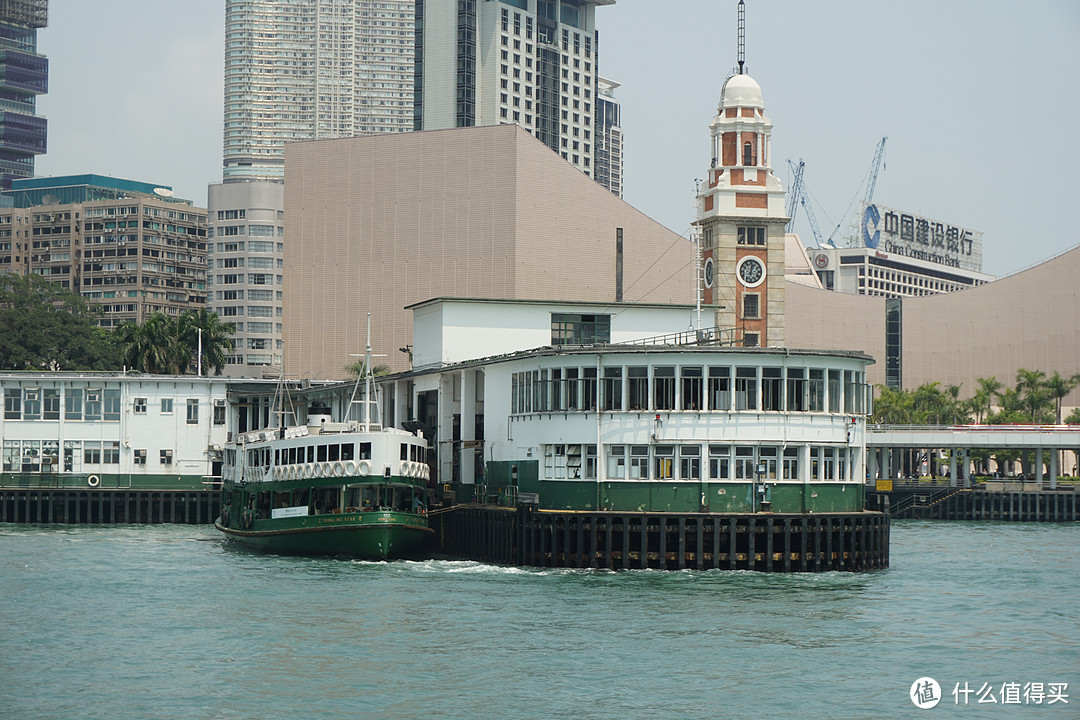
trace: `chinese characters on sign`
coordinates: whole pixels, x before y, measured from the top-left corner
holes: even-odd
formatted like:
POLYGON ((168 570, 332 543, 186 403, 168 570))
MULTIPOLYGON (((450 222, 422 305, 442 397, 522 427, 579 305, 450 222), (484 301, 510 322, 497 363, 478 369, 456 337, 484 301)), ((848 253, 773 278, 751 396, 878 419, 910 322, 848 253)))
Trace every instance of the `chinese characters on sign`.
POLYGON ((994 684, 983 682, 977 688, 966 682, 956 684, 952 692, 955 704, 1017 704, 1052 705, 1058 703, 1068 704, 1067 683, 1020 682, 1002 682, 995 692, 994 684))
POLYGON ((865 204, 863 208, 862 239, 866 247, 947 266, 978 272, 982 271, 982 233, 874 204, 865 204))

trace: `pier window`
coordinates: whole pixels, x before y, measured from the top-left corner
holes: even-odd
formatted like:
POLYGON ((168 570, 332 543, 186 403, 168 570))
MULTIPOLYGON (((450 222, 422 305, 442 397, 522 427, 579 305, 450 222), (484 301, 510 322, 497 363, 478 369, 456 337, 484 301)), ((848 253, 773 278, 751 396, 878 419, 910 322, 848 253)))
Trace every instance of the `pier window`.
POLYGON ((9 389, 5 390, 4 400, 5 404, 5 408, 4 415, 5 419, 13 419, 17 420, 21 419, 21 409, 22 393, 21 389, 9 389))
POLYGON ((838 448, 836 453, 837 455, 837 467, 838 473, 837 478, 840 480, 847 480, 848 454, 848 448, 838 448))
POLYGON ((654 399, 654 406, 656 410, 673 410, 675 406, 675 368, 671 366, 658 366, 653 369, 654 399))
POLYGON ((681 409, 686 410, 699 410, 703 408, 702 399, 703 371, 702 367, 680 367, 680 373, 681 385, 680 389, 681 395, 681 409))
POLYGON ((610 342, 610 315, 595 315, 551 313, 551 345, 581 345, 610 342))
POLYGON ((38 420, 41 416, 41 392, 39 388, 26 389, 24 396, 23 419, 28 420, 38 420))
POLYGON ((783 454, 783 478, 787 480, 799 480, 799 458, 800 448, 796 447, 789 447, 784 449, 783 454))
POLYGON ((173 414, 173 398, 162 398, 160 402, 160 414, 173 414))
POLYGON ((643 366, 627 367, 628 383, 628 408, 632 411, 649 409, 648 380, 648 368, 643 366))
POLYGON ((764 411, 774 411, 778 412, 782 410, 783 387, 782 368, 776 367, 764 367, 762 370, 762 406, 764 411))
POLYGON ((764 473, 759 479, 777 480, 777 476, 778 462, 778 449, 775 447, 760 447, 758 450, 758 458, 759 469, 764 469, 764 473))
POLYGON ((742 480, 753 480, 755 477, 755 447, 742 446, 735 449, 735 478, 742 480))
POLYGON ((119 464, 120 460, 120 445, 119 441, 108 441, 103 443, 103 464, 119 464))
POLYGON ((82 420, 83 398, 83 389, 68 388, 65 392, 64 408, 65 406, 64 416, 66 420, 82 420))
POLYGON ((59 442, 55 440, 47 440, 42 442, 42 466, 43 472, 51 472, 56 473, 59 469, 59 442))
POLYGON ((81 441, 64 441, 63 458, 63 472, 73 472, 76 457, 80 456, 81 452, 81 441))
POLYGON ((836 448, 830 447, 826 447, 822 449, 824 480, 832 480, 836 479, 835 471, 836 467, 836 448))
POLYGON ((786 372, 787 376, 787 410, 790 412, 805 412, 807 408, 806 390, 807 386, 806 379, 806 368, 788 368, 786 372))
POLYGON ((101 452, 101 447, 102 443, 99 441, 85 441, 83 444, 83 460, 84 464, 96 465, 101 463, 102 459, 101 452))
POLYGON ((622 380, 622 367, 604 367, 602 394, 602 409, 606 411, 621 410, 622 406, 623 385, 622 380))
POLYGON ((708 372, 708 409, 715 411, 728 411, 731 407, 731 385, 730 368, 711 366, 708 372))
POLYGON ((630 456, 629 475, 630 479, 639 480, 645 480, 649 478, 649 471, 648 467, 649 459, 649 449, 647 445, 635 445, 630 447, 630 456))
POLYGON ((626 446, 622 445, 609 445, 607 448, 607 466, 606 477, 610 480, 621 480, 626 478, 626 469, 627 465, 626 450, 626 446))
POLYGON ((566 409, 571 410, 577 410, 581 407, 579 395, 579 368, 567 368, 565 372, 566 378, 565 382, 566 386, 566 409))
POLYGON ((654 451, 654 460, 655 478, 659 480, 669 480, 674 479, 674 460, 675 450, 674 446, 668 445, 657 445, 654 451))
POLYGON ((701 448, 697 445, 684 445, 679 447, 680 469, 680 479, 685 480, 701 480, 701 448))
POLYGON ((133 403, 133 413, 141 415, 147 413, 147 398, 143 397, 135 397, 133 403))
POLYGON ((173 461, 173 449, 160 449, 159 460, 160 464, 164 466, 171 466, 173 461))
POLYGON ((188 399, 186 405, 187 409, 186 420, 187 424, 198 424, 199 420, 199 399, 188 399))
POLYGON ((735 392, 736 410, 756 410, 758 393, 757 380, 757 367, 752 367, 736 367, 735 392))
POLYGON ((583 393, 582 406, 586 411, 597 409, 597 372, 596 368, 582 368, 582 389, 583 393))
POLYGON ((3 443, 3 450, 2 467, 4 472, 19 472, 21 468, 21 461, 20 442, 17 440, 5 440, 3 443))
POLYGON ((729 471, 731 448, 726 445, 709 445, 709 478, 715 480, 726 480, 729 476, 729 471))
POLYGON ((84 415, 86 421, 99 421, 102 417, 102 391, 99 389, 87 389, 85 395, 84 415))
POLYGON ((103 420, 107 422, 119 422, 121 411, 121 393, 119 389, 106 389, 103 393, 103 420))
POLYGON ((218 426, 226 424, 226 405, 225 400, 217 399, 219 400, 214 400, 213 411, 213 424, 218 426))
POLYGON ((566 409, 565 395, 566 390, 561 368, 551 369, 550 379, 551 397, 551 409, 554 411, 561 411, 566 409))
POLYGON ((598 461, 597 450, 597 446, 593 444, 582 445, 584 463, 583 478, 597 480, 598 461))
POLYGON ((834 413, 839 413, 841 405, 841 370, 830 369, 828 372, 828 400, 829 412, 834 413))
POLYGON ((811 481, 821 479, 820 475, 821 459, 821 448, 813 445, 810 449, 810 462, 809 473, 811 481))
POLYGON ((849 370, 844 370, 844 413, 855 413, 855 400, 856 390, 855 385, 854 372, 849 370))
POLYGON ((823 412, 825 400, 825 370, 817 368, 810 368, 809 373, 808 396, 808 410, 811 412, 823 412))
POLYGON ((43 412, 42 417, 46 420, 60 420, 60 389, 45 389, 43 392, 43 412))
POLYGON ((23 441, 22 446, 21 471, 25 473, 28 472, 40 472, 41 468, 41 441, 23 441))

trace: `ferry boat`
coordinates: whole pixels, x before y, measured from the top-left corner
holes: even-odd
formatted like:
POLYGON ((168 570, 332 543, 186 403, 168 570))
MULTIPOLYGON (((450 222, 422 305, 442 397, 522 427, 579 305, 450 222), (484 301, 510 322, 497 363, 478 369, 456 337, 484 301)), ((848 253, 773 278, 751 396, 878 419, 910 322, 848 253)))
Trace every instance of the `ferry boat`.
MULTIPOLYGON (((215 524, 228 538, 248 547, 282 554, 344 556, 373 560, 423 557, 433 531, 428 527, 425 497, 430 470, 426 462, 428 444, 421 431, 414 433, 394 428, 385 428, 372 419, 371 376, 368 372, 365 400, 356 401, 359 379, 348 407, 363 404, 363 421, 332 422, 329 407, 313 402, 308 409, 306 425, 276 427, 243 433, 225 447, 222 475, 222 512, 215 524)), ((367 367, 371 368, 369 347, 367 367)))

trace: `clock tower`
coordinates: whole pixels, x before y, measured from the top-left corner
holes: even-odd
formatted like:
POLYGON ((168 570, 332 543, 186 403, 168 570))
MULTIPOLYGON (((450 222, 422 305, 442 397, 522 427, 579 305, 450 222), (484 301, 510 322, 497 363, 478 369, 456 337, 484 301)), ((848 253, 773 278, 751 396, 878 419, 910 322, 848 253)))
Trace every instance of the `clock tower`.
POLYGON ((713 310, 715 326, 720 330, 735 328, 737 345, 781 347, 784 343, 784 294, 785 192, 771 168, 771 122, 765 114, 761 88, 744 70, 744 2, 739 1, 739 57, 737 70, 723 83, 717 114, 710 123, 711 141, 711 164, 698 192, 696 223, 702 256, 705 306, 713 310))

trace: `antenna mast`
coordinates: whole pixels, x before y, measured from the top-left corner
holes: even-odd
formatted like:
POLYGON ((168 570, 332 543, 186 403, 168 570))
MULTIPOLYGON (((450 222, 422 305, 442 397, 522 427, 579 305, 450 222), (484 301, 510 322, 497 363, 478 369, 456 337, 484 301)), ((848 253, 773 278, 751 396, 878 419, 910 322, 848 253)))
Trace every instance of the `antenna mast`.
POLYGON ((745 74, 745 7, 744 0, 739 0, 738 7, 738 74, 745 74))

